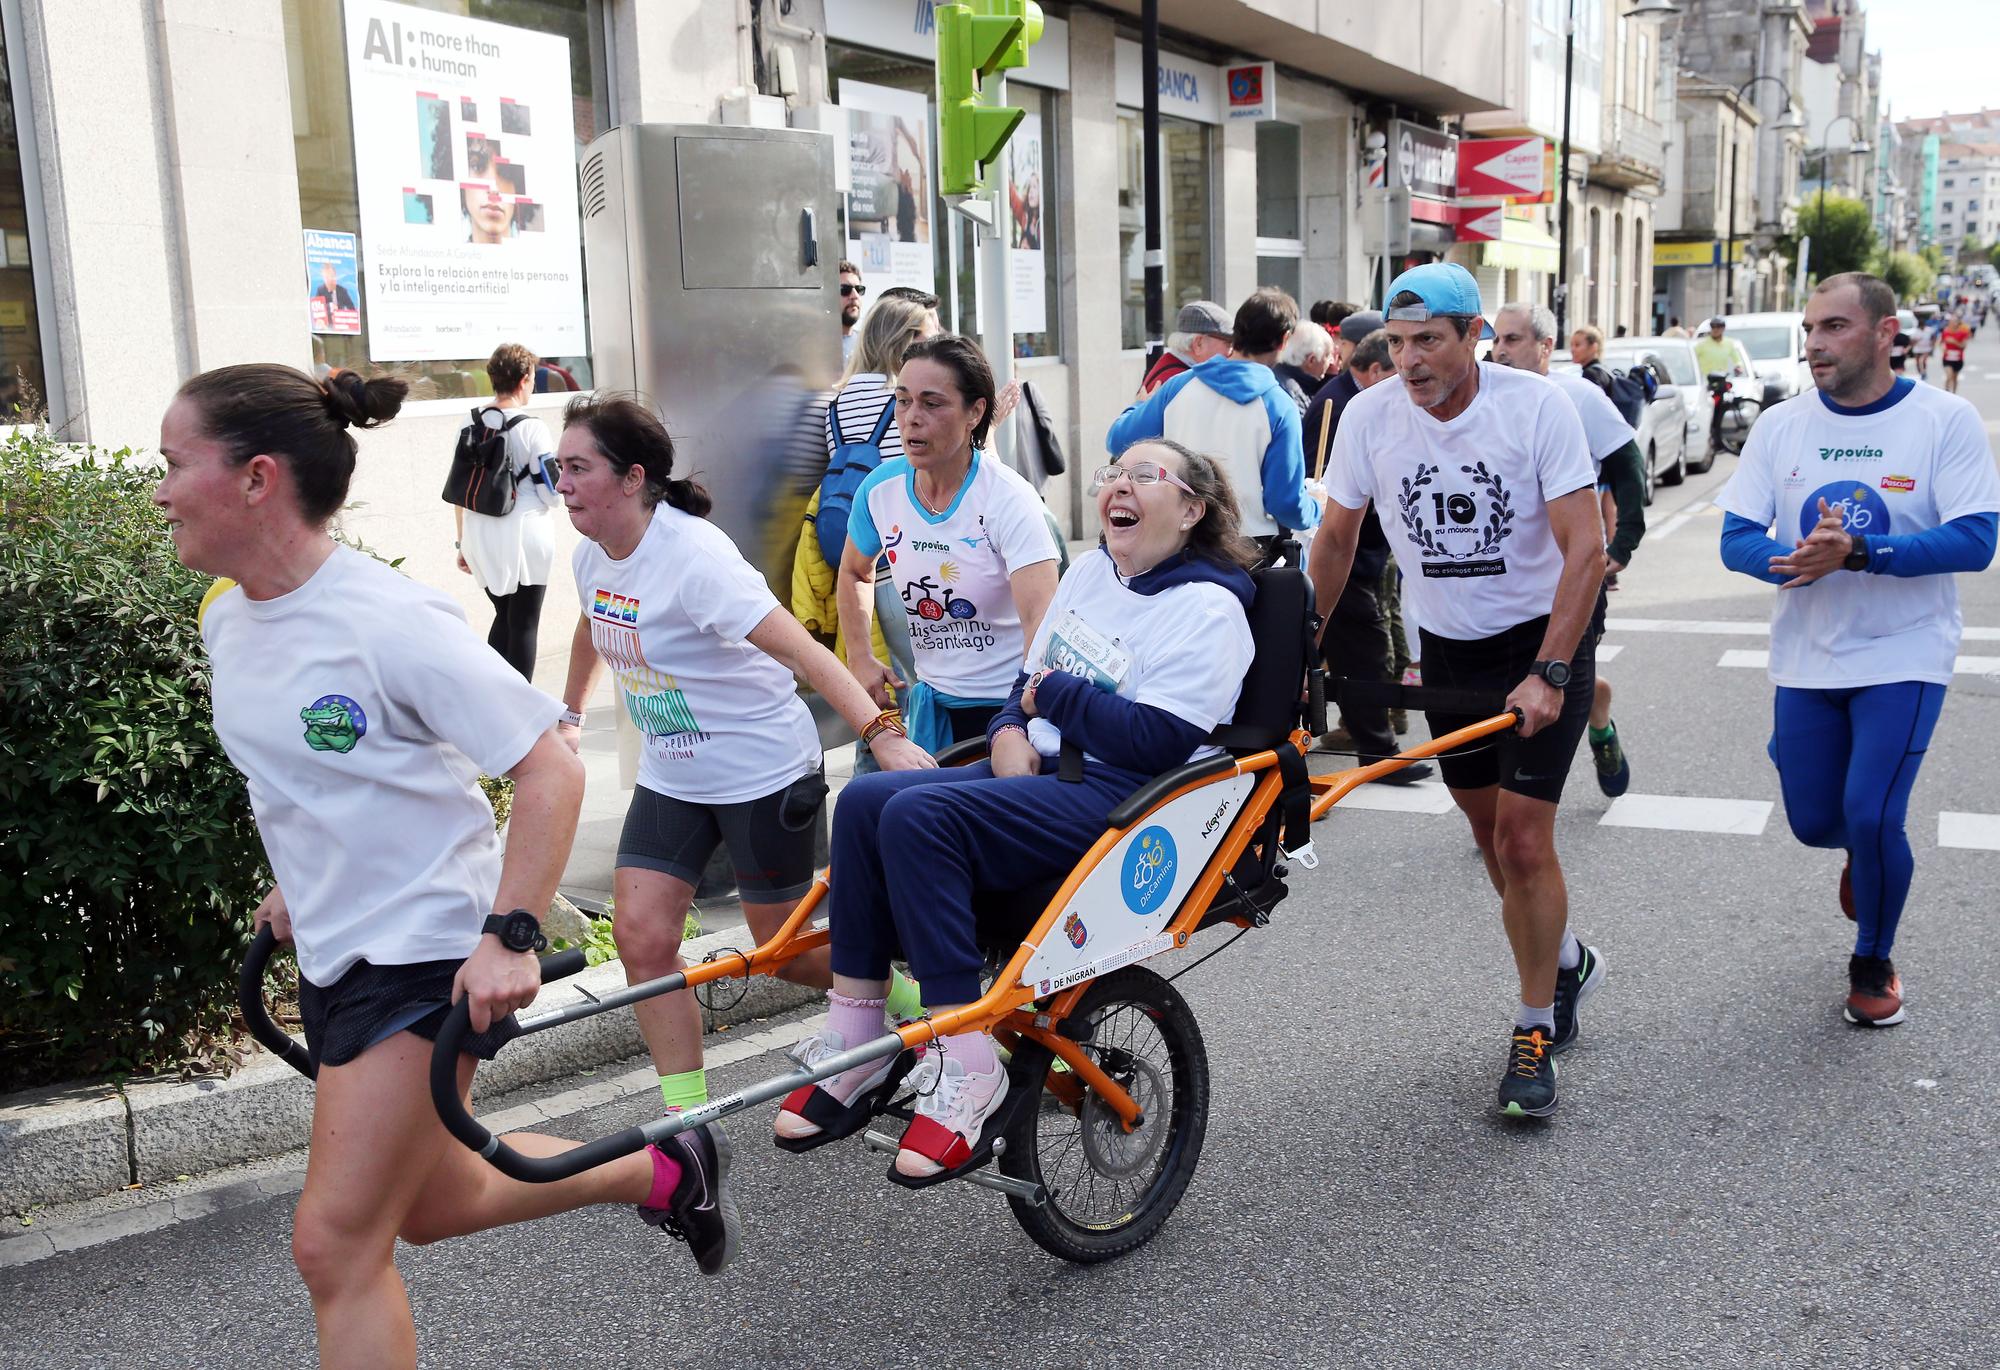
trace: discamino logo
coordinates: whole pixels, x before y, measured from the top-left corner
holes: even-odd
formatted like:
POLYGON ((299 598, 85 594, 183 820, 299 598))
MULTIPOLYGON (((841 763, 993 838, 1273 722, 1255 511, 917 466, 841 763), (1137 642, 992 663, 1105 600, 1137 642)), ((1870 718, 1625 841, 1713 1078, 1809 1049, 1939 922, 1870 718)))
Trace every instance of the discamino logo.
POLYGON ((1164 827, 1156 825, 1142 831, 1127 849, 1121 872, 1122 893, 1128 908, 1138 914, 1150 914, 1164 905, 1174 886, 1177 863, 1175 842, 1170 832, 1164 827))

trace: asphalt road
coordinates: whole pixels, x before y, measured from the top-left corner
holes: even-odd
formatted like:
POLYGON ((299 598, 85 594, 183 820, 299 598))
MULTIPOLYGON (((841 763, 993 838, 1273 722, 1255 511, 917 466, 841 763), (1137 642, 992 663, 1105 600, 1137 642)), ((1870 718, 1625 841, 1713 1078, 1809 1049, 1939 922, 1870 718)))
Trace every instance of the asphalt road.
MULTIPOLYGON (((1181 980, 1206 1035, 1214 1093, 1206 1150, 1186 1200, 1153 1244, 1106 1267, 1069 1268, 1029 1243, 998 1196, 958 1185, 911 1195, 883 1181, 884 1160, 853 1146, 792 1158, 763 1143, 769 1108, 733 1119, 747 1232, 742 1262, 718 1280, 701 1281, 681 1249, 619 1210, 593 1210, 401 1255, 428 1366, 1174 1365, 1212 1361, 1248 1366, 1993 1366, 2000 1363, 2000 1000, 2000 938, 1991 919, 2000 852, 1939 847, 1939 812, 2000 812, 2000 677, 1959 676, 1914 796, 1917 883, 1896 956, 1909 989, 1910 1024, 1871 1035, 1839 1021, 1849 932, 1834 903, 1839 856, 1799 847, 1776 806, 1758 835, 1600 826, 1607 808, 1581 755, 1558 828, 1579 930, 1603 949, 1611 973, 1562 1069, 1562 1111, 1549 1125, 1504 1125, 1491 1111, 1515 989, 1492 895, 1458 816, 1339 809, 1319 830, 1320 870, 1300 875, 1274 923, 1181 980)), ((0 1367, 305 1365, 314 1354, 308 1305, 288 1261, 289 1195, 0 1272, 0 1367)), ((1641 794, 1777 802, 1778 784, 1764 753, 1771 693, 1761 670, 1719 666, 1724 651, 1764 646, 1755 636, 1613 629, 1618 712, 1641 794)), ((1774 591, 1720 570, 1710 495, 1732 467, 1726 456, 1712 474, 1660 493, 1650 536, 1613 601, 1613 619, 1763 621, 1774 591)), ((2000 417, 2000 343, 1977 342, 1966 394, 2000 417)), ((1963 584, 1967 625, 2000 629, 2000 578, 1963 584)), ((592 1134, 625 1124, 658 1104, 642 1092, 571 1121, 592 1134)), ((724 1088, 773 1068, 769 1056, 722 1071, 724 1088)))

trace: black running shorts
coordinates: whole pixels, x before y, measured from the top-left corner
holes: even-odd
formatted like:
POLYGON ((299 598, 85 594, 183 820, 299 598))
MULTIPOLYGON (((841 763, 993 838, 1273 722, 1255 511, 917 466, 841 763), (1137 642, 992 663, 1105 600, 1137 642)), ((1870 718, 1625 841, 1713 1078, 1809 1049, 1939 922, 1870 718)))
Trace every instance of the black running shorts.
MULTIPOLYGON (((1587 631, 1571 663, 1572 672, 1560 718, 1526 739, 1513 730, 1474 742, 1461 751, 1439 757, 1444 784, 1453 789, 1479 789, 1498 784, 1505 790, 1553 803, 1558 803, 1577 747, 1587 727, 1594 687, 1594 637, 1587 631)), ((1469 641, 1442 638, 1420 629, 1422 678, 1425 686, 1489 692, 1499 699, 1511 693, 1527 676, 1539 653, 1549 620, 1545 615, 1493 636, 1469 641)), ((1425 712, 1434 738, 1480 721, 1482 716, 1425 712)))
POLYGON ((727 844, 741 898, 752 903, 785 903, 801 898, 813 882, 817 821, 828 791, 823 772, 817 770, 762 798, 738 803, 708 804, 677 799, 640 786, 636 788, 619 841, 616 867, 659 871, 697 888, 717 845, 727 844))
MULTIPOLYGON (((322 988, 300 977, 299 1004, 309 1055, 316 1066, 343 1066, 374 1045, 404 1030, 434 1042, 451 1006, 452 987, 462 960, 445 960, 378 966, 364 960, 356 962, 334 984, 322 988)), ((482 1059, 492 1059, 502 1045, 519 1032, 518 1023, 511 1015, 486 1031, 466 1037, 462 1051, 482 1059)))

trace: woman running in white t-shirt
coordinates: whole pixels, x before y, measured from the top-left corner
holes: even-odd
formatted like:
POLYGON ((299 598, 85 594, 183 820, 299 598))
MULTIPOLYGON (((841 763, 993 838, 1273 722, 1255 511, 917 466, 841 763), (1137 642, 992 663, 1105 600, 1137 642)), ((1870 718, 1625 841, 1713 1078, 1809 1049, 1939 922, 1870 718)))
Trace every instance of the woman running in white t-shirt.
MULTIPOLYGON (((670 1221, 709 1271, 726 1260, 736 1227, 711 1139, 699 1131, 551 1185, 509 1180, 449 1137, 430 1102, 431 1043, 453 1001, 469 997, 472 1030, 458 1083, 468 1093, 477 1057, 491 1057, 540 985, 534 951, 509 948, 540 939, 530 911, 548 908, 572 842, 584 781, 582 767, 554 730, 562 707, 530 686, 475 635, 452 600, 331 539, 326 526, 346 500, 357 448, 347 429, 375 427, 397 414, 407 386, 336 371, 323 384, 282 365, 236 365, 200 374, 183 386, 161 423, 166 472, 155 493, 183 565, 227 579, 203 612, 201 629, 212 666, 214 725, 247 790, 276 882, 254 917, 296 947, 306 1044, 318 1067, 308 1171, 294 1220, 293 1257, 311 1295, 323 1366, 415 1366, 415 1326, 392 1256, 397 1237, 417 1245, 598 1202, 635 1202, 648 1222, 670 1221), (482 770, 516 782, 505 851, 476 780, 482 770)), ((575 1143, 517 1133, 507 1143, 533 1156, 556 1155, 575 1143)))
MULTIPOLYGON (((761 943, 774 935, 813 882, 816 824, 827 793, 817 730, 793 678, 802 675, 870 745, 884 770, 922 769, 936 764, 786 609, 723 531, 707 520, 709 497, 694 481, 673 477, 674 446, 660 418, 636 396, 600 395, 571 400, 559 449, 559 491, 583 542, 572 559, 582 610, 571 649, 563 733, 575 746, 584 708, 607 664, 616 676, 623 706, 643 736, 638 782, 620 839, 614 878, 614 935, 630 983, 642 983, 685 968, 680 953, 686 917, 703 872, 718 845, 727 844, 750 931, 761 943)), ((681 991, 635 1004, 669 1111, 707 1102, 699 1007, 691 992, 681 991)), ((825 989, 830 983, 827 953, 799 956, 779 972, 787 979, 825 989)))
POLYGON ((1019 473, 983 454, 997 398, 991 369, 976 343, 955 334, 918 340, 905 351, 895 386, 896 421, 903 453, 882 463, 862 484, 854 498, 838 579, 839 614, 851 672, 885 708, 902 681, 870 652, 875 559, 886 554, 908 625, 917 679, 911 683, 902 711, 911 738, 931 751, 983 734, 1006 698, 1057 585, 1059 553, 1040 495, 1019 473))

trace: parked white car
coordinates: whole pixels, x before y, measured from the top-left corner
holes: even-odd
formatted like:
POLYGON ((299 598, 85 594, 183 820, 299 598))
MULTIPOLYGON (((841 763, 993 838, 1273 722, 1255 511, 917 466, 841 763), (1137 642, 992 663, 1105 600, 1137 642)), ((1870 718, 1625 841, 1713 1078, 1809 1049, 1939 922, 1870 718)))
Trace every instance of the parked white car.
MULTIPOLYGON (((1603 360, 1606 366, 1627 371, 1640 362, 1660 361, 1659 389, 1642 414, 1636 436, 1647 474, 1646 503, 1651 504, 1655 486, 1678 486, 1690 470, 1706 471, 1712 463, 1712 456, 1705 456, 1698 467, 1692 459, 1698 454, 1706 454, 1706 419, 1691 438, 1685 415, 1685 385, 1673 382, 1664 358, 1651 358, 1626 346, 1638 340, 1628 338, 1605 341, 1603 360)), ((1550 369, 1577 373, 1581 371, 1566 350, 1551 355, 1550 369)), ((1688 370, 1693 371, 1692 347, 1684 342, 1688 370)))
POLYGON ((1670 397, 1678 405, 1685 470, 1700 475, 1712 468, 1715 454, 1708 439, 1713 418, 1712 400, 1695 356, 1691 339, 1660 337, 1626 337, 1607 340, 1604 349, 1606 364, 1627 369, 1642 363, 1652 367, 1662 383, 1658 400, 1670 397))
POLYGON ((1802 312, 1767 312, 1724 316, 1727 337, 1736 338, 1744 344, 1751 356, 1753 367, 1764 386, 1762 402, 1767 407, 1812 388, 1811 372, 1805 361, 1805 338, 1802 312))

